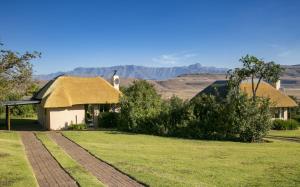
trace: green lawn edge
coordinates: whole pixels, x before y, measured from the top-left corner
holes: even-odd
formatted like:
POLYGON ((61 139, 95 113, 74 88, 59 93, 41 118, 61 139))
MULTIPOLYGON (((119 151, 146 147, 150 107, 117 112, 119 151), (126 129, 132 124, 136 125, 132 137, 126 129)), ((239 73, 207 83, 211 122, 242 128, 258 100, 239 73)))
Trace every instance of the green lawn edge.
POLYGON ((274 141, 270 143, 247 143, 224 141, 191 140, 183 139, 162 137, 149 135, 131 134, 115 131, 63 131, 63 134, 89 151, 94 155, 123 171, 136 179, 152 186, 295 186, 300 185, 300 144, 292 142, 274 141))
POLYGON ((0 131, 0 186, 20 187, 29 186, 38 186, 38 184, 34 174, 33 170, 29 161, 26 155, 25 149, 20 137, 20 134, 16 132, 0 131))
POLYGON ((296 129, 298 130, 273 130, 269 131, 268 135, 271 136, 279 136, 286 137, 299 138, 300 140, 300 129, 296 129))

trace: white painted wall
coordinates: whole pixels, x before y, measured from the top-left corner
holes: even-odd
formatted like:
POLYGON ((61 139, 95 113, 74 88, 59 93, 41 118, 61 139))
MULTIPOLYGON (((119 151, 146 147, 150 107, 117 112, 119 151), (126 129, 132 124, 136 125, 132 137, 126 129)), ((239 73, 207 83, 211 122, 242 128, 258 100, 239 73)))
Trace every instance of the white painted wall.
POLYGON ((277 113, 278 112, 279 115, 276 119, 274 115, 272 119, 275 120, 275 119, 288 120, 288 108, 275 108, 274 111, 275 109, 277 113))
POLYGON ((39 104, 37 107, 37 112, 38 120, 39 124, 40 124, 46 128, 47 128, 47 124, 45 123, 47 123, 46 119, 47 115, 47 110, 44 108, 39 104))
POLYGON ((76 116, 77 118, 77 124, 86 122, 85 121, 85 110, 84 105, 75 105, 75 106, 64 108, 52 108, 46 109, 50 112, 48 113, 49 117, 48 122, 50 126, 48 127, 51 127, 47 129, 54 130, 59 130, 65 128, 70 125, 72 124, 76 124, 76 116))
POLYGON ((283 108, 283 118, 284 120, 288 120, 288 108, 283 108))

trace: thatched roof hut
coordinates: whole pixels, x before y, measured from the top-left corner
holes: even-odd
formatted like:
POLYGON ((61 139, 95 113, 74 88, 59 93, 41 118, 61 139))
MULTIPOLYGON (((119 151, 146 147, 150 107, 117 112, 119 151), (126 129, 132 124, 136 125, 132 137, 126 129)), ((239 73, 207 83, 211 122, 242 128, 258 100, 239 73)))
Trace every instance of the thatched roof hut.
POLYGON ((40 104, 38 106, 38 118, 39 122, 49 129, 57 130, 63 128, 65 128, 71 124, 84 123, 86 122, 86 111, 88 105, 93 105, 93 114, 97 115, 99 113, 99 109, 100 105, 107 105, 112 106, 119 103, 119 99, 122 93, 115 87, 101 77, 84 77, 64 76, 60 76, 48 82, 38 93, 34 95, 32 99, 36 100, 40 100, 40 104))
POLYGON ((80 77, 64 76, 60 76, 55 79, 48 82, 33 98, 38 100, 42 100, 41 104, 44 108, 48 108, 69 107, 74 105, 85 104, 97 104, 114 103, 118 103, 121 92, 113 87, 113 86, 101 77, 80 77))
MULTIPOLYGON (((288 109, 293 107, 297 107, 298 106, 296 102, 286 94, 284 92, 281 88, 280 90, 280 84, 278 88, 279 89, 277 89, 268 83, 263 81, 262 81, 259 86, 256 95, 259 97, 269 98, 271 103, 271 107, 274 108, 274 118, 288 119, 288 109)), ((196 97, 202 94, 212 95, 217 96, 223 98, 225 98, 228 92, 228 81, 226 80, 218 80, 213 83, 204 89, 195 96, 196 97)), ((240 85, 240 90, 245 93, 249 96, 252 96, 252 82, 250 81, 243 81, 240 85)), ((256 87, 256 82, 255 85, 256 87)))

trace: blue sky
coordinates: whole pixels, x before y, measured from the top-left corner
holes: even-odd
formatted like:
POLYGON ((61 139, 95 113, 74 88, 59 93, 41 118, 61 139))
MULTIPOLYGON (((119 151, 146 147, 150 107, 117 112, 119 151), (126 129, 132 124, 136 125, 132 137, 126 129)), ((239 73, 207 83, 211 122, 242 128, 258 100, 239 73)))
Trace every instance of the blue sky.
POLYGON ((60 1, 56 0, 50 1, 28 1, 2 0, 0 6, 0 41, 5 44, 5 48, 21 52, 34 50, 42 52, 42 58, 34 61, 34 69, 36 74, 70 70, 76 67, 95 67, 130 64, 150 66, 175 66, 188 65, 197 62, 207 66, 226 67, 232 68, 239 65, 238 59, 245 54, 250 54, 282 64, 300 64, 300 1, 276 0, 271 1, 265 0, 250 1, 236 0, 210 1, 194 0, 119 0, 89 0, 85 1, 73 0, 60 1))

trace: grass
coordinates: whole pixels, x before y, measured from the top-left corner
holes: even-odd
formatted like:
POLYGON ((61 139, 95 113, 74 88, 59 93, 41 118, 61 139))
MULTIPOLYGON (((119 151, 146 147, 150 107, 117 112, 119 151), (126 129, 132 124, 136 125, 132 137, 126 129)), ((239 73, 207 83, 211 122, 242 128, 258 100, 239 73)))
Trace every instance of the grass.
POLYGON ((291 142, 275 141, 272 143, 248 143, 194 140, 188 140, 172 138, 168 138, 145 135, 140 135, 121 133, 114 131, 66 131, 64 134, 100 158, 104 160, 141 181, 152 186, 300 186, 300 144, 291 142))
POLYGON ((87 171, 80 165, 74 160, 62 149, 54 142, 50 139, 46 133, 40 133, 37 133, 37 136, 47 148, 55 158, 62 166, 82 187, 89 186, 94 187, 99 186, 103 186, 98 179, 87 171))
POLYGON ((18 133, 14 132, 0 132, 0 186, 10 186, 14 187, 33 186, 37 186, 37 182, 34 176, 33 170, 30 166, 29 162, 26 157, 25 152, 18 133))
POLYGON ((269 134, 269 135, 276 136, 292 137, 300 138, 300 129, 296 129, 298 130, 271 130, 269 134))

